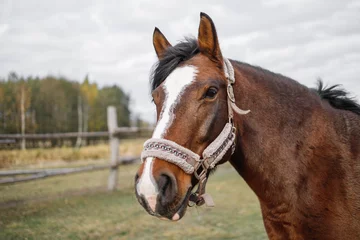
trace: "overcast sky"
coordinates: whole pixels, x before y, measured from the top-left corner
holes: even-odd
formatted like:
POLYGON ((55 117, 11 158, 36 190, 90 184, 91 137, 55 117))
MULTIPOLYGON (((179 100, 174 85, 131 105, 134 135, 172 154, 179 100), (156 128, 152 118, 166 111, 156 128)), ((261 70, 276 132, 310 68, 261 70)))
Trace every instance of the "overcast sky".
POLYGON ((360 99, 360 1, 332 0, 317 1, 313 0, 265 0, 241 1, 185 0, 174 2, 168 0, 134 1, 64 0, 60 1, 40 0, 0 0, 0 76, 5 77, 12 70, 24 76, 32 75, 44 76, 48 74, 61 75, 81 82, 86 74, 100 86, 118 84, 127 92, 131 94, 133 111, 149 121, 154 122, 155 110, 150 101, 148 83, 150 70, 156 59, 152 44, 152 34, 156 25, 173 45, 185 36, 196 36, 199 22, 199 13, 203 11, 212 17, 217 29, 222 50, 224 56, 253 64, 290 77, 308 86, 314 86, 316 80, 319 76, 328 84, 340 83, 360 99))

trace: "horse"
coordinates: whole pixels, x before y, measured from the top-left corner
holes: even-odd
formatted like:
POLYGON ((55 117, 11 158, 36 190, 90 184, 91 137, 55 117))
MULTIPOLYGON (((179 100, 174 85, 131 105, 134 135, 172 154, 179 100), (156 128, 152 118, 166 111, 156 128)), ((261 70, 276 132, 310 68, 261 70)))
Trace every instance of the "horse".
POLYGON ((158 59, 150 78, 151 94, 157 113, 157 123, 152 138, 145 142, 142 154, 142 162, 135 176, 135 193, 139 202, 148 213, 159 218, 176 221, 183 217, 188 206, 206 204, 212 207, 213 203, 211 196, 205 190, 207 180, 216 167, 228 161, 254 192, 259 200, 264 226, 269 239, 360 239, 360 105, 342 88, 338 85, 327 87, 320 81, 316 89, 309 88, 292 79, 246 63, 228 59, 222 56, 215 26, 211 18, 206 13, 201 13, 197 39, 188 38, 172 46, 159 29, 155 28, 153 35, 153 43, 158 59), (192 192, 197 184, 197 190, 192 192))

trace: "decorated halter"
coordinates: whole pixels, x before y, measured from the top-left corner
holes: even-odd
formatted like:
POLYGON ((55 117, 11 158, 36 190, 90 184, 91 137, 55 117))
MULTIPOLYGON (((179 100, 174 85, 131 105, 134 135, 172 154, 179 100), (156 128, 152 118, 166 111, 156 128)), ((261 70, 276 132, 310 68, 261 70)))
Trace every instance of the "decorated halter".
MULTIPOLYGON (((197 154, 190 150, 170 140, 157 138, 151 138, 144 143, 144 149, 141 155, 142 162, 148 157, 155 157, 167 161, 176 165, 188 174, 192 174, 199 180, 197 192, 191 194, 189 200, 199 206, 205 203, 208 206, 214 206, 214 203, 210 195, 205 193, 205 188, 207 180, 207 176, 208 170, 214 168, 219 161, 222 160, 226 153, 231 149, 231 155, 233 154, 235 147, 235 135, 236 129, 233 124, 233 111, 241 115, 247 114, 251 110, 242 110, 236 106, 233 88, 235 81, 234 70, 232 65, 228 59, 224 58, 224 68, 225 76, 228 81, 227 90, 228 102, 228 112, 229 122, 225 124, 224 128, 218 136, 202 153, 202 158, 197 154)), ((193 204, 188 206, 193 206, 193 204)))

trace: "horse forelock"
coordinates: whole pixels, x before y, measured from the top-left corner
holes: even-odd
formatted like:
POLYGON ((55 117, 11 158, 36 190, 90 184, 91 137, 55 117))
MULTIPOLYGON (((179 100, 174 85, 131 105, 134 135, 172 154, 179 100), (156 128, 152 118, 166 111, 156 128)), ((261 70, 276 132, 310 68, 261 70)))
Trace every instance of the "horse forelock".
POLYGON ((164 55, 153 67, 152 71, 150 75, 150 88, 153 92, 161 83, 165 81, 170 74, 182 63, 188 60, 194 56, 199 53, 198 41, 194 38, 186 38, 174 46, 169 47, 164 54, 164 55))

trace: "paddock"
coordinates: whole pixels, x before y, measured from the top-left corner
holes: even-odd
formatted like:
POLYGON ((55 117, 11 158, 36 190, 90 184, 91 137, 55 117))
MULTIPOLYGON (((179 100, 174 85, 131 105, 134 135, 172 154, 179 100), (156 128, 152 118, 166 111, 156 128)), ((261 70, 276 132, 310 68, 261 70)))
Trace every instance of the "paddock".
POLYGON ((78 173, 66 177, 58 176, 41 180, 12 185, 0 186, 0 239, 140 239, 260 239, 267 239, 263 225, 258 201, 256 197, 242 179, 232 168, 229 164, 225 164, 214 173, 208 184, 208 190, 212 195, 216 204, 215 208, 189 208, 185 217, 180 221, 176 223, 158 220, 154 221, 153 217, 147 214, 138 203, 133 192, 133 180, 138 164, 122 165, 119 169, 118 187, 116 191, 110 192, 106 190, 106 183, 108 176, 108 170, 78 173))

